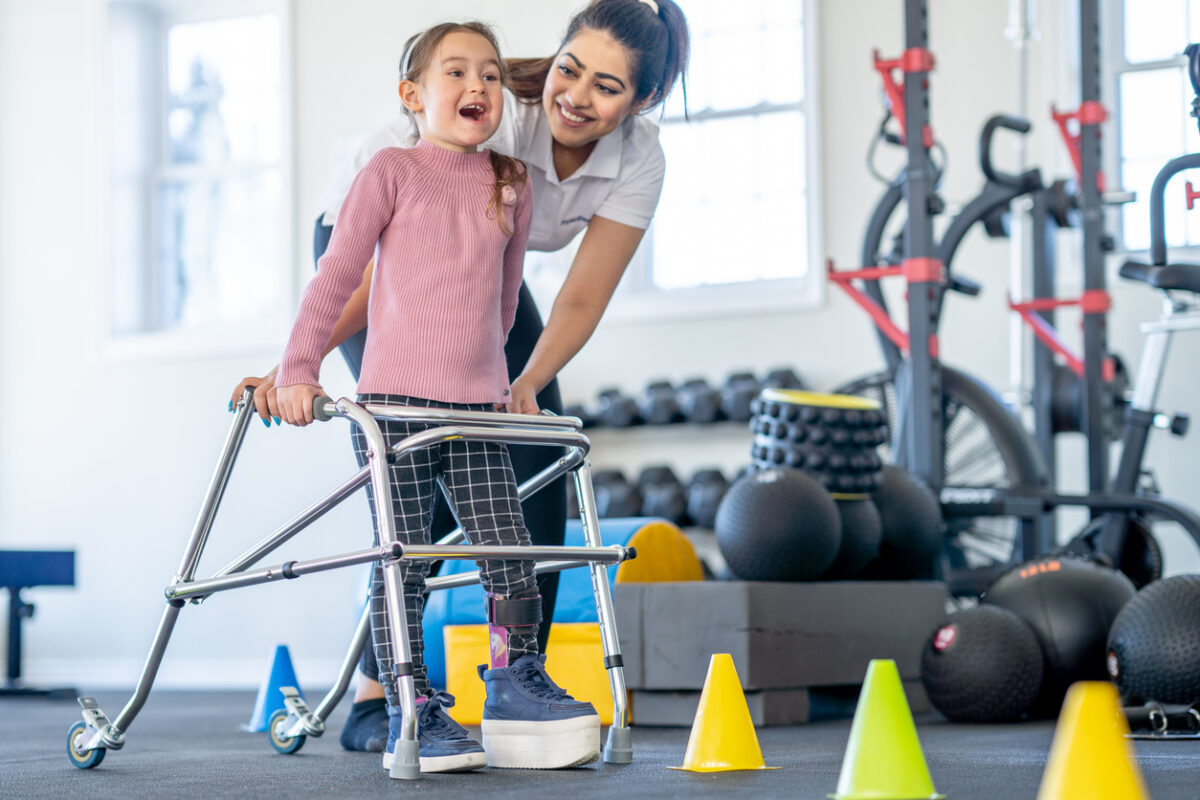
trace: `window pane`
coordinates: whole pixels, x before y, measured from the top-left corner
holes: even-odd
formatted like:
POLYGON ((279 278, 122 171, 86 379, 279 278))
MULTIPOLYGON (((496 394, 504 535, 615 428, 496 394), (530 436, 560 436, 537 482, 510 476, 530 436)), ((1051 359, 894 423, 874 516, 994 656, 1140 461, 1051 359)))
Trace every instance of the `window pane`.
MULTIPOLYGON (((691 35, 691 56, 688 78, 689 110, 725 110, 751 107, 763 102, 792 103, 802 100, 804 95, 804 50, 801 1, 797 0, 692 0, 686 7, 691 35)), ((682 93, 667 104, 666 116, 679 118, 683 115, 682 93)))
POLYGON ((170 26, 167 36, 168 86, 168 163, 220 165, 231 161, 273 162, 279 158, 281 135, 281 86, 278 18, 272 14, 170 26))
POLYGON ((153 298, 156 327, 205 326, 250 320, 278 309, 285 295, 281 271, 272 267, 278 262, 278 247, 283 238, 279 225, 282 197, 279 170, 271 169, 230 178, 163 183, 159 193, 158 238, 158 283, 153 298))
MULTIPOLYGON (((1143 250, 1149 248, 1149 197, 1154 177, 1167 161, 1180 155, 1200 149, 1200 136, 1196 129, 1196 120, 1189 115, 1192 90, 1182 68, 1125 73, 1120 78, 1120 117, 1122 148, 1121 188, 1137 193, 1137 201, 1122 207, 1122 236, 1126 250, 1143 250)), ((1188 233, 1196 225, 1187 214, 1183 189, 1187 177, 1177 177, 1168 185, 1164 203, 1168 247, 1200 242, 1194 233, 1188 233)))
POLYGON ((662 131, 663 147, 672 155, 655 228, 652 277, 655 286, 666 289, 802 276, 807 262, 803 117, 798 111, 710 120, 700 125, 666 125, 662 131), (770 148, 751 146, 755 142, 775 142, 780 146, 770 148))
POLYGON ((1184 40, 1186 10, 1184 0, 1125 0, 1124 6, 1125 24, 1124 33, 1126 58, 1131 64, 1171 58, 1181 53, 1188 42, 1184 40))
POLYGON ((1120 79, 1122 155, 1126 158, 1158 157, 1161 161, 1182 153, 1184 144, 1183 135, 1184 105, 1180 103, 1183 75, 1178 67, 1158 70, 1124 73, 1120 79))

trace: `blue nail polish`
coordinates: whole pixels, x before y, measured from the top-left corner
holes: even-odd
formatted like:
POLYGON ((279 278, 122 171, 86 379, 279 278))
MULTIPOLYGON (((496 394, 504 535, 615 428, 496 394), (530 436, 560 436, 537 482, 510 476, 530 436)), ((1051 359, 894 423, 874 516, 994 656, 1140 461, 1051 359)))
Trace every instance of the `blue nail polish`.
POLYGON ((271 424, 270 420, 265 418, 263 420, 264 425, 269 428, 271 424))
POLYGON ((274 421, 277 426, 281 426, 281 421, 279 417, 273 417, 274 421))
POLYGON ((229 411, 233 411, 233 402, 231 399, 229 402, 228 409, 229 411))

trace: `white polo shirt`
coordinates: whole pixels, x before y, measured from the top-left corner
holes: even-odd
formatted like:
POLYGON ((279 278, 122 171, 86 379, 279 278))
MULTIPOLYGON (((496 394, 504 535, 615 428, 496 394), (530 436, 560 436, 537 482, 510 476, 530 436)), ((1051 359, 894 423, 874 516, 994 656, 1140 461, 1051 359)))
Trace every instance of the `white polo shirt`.
MULTIPOLYGON (((665 159, 659 140, 657 125, 643 116, 630 116, 613 132, 599 140, 585 163, 572 175, 560 182, 553 167, 551 130, 541 105, 521 103, 507 89, 504 93, 504 114, 498 131, 483 146, 520 159, 527 165, 532 183, 534 207, 528 250, 555 251, 569 243, 595 215, 643 230, 649 226, 660 196, 665 172, 665 159)), ((355 175, 383 147, 411 147, 417 142, 416 127, 408 116, 403 114, 368 137, 354 156, 341 167, 321 200, 322 223, 333 225, 355 175)))

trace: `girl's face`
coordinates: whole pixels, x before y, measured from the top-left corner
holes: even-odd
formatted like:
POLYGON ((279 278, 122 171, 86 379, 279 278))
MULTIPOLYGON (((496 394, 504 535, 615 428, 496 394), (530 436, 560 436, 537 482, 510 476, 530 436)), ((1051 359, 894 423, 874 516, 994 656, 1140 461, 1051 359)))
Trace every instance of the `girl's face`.
POLYGON ((399 91, 401 100, 416 117, 421 137, 438 146, 460 152, 473 152, 498 129, 502 113, 501 74, 498 54, 485 37, 469 31, 456 31, 446 35, 436 47, 429 62, 416 81, 401 81, 399 91))
POLYGON ((557 143, 570 148, 579 147, 595 141, 616 129, 634 110, 634 86, 630 55, 626 49, 606 33, 585 28, 565 44, 555 58, 545 83, 542 102, 553 136, 557 143))

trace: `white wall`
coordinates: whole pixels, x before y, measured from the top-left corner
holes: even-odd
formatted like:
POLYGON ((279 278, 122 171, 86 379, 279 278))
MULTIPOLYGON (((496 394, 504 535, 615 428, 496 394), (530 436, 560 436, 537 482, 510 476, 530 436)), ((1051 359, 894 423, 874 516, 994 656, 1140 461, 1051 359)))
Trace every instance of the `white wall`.
MULTIPOLYGON (((224 406, 233 381, 273 364, 282 345, 252 352, 112 359, 99 342, 104 239, 97 136, 102 110, 86 79, 99 65, 98 11, 94 0, 0 1, 0 385, 10 409, 0 419, 0 547, 69 547, 77 550, 77 587, 29 592, 39 611, 26 630, 26 677, 33 682, 71 681, 87 689, 133 682, 162 609, 161 590, 174 572, 229 422, 224 406)), ((501 24, 508 54, 552 52, 572 6, 558 0, 410 2, 294 0, 296 284, 308 277, 311 223, 319 194, 348 143, 395 113, 395 60, 407 34, 447 15, 482 16, 501 24)), ((585 400, 604 384, 635 390, 651 377, 702 374, 720 381, 730 370, 794 364, 815 387, 824 388, 879 367, 874 337, 863 315, 832 290, 824 307, 815 312, 758 314, 669 323, 607 321, 561 377, 567 399, 585 400)), ((351 570, 213 597, 202 609, 184 609, 159 685, 256 684, 275 642, 289 643, 303 683, 319 685, 331 679, 357 614, 365 573, 351 570)), ((820 2, 824 234, 827 252, 843 266, 854 265, 869 209, 879 190, 863 167, 863 155, 879 115, 878 80, 869 63, 872 48, 894 57, 903 49, 899 0, 820 2)), ((976 132, 988 114, 1012 106, 1011 49, 1003 34, 1007 3, 931 2, 931 47, 936 55, 932 123, 953 159, 943 192, 952 203, 968 198, 982 181, 973 162, 976 132)), ((298 430, 252 427, 203 566, 213 571, 348 474, 353 463, 344 427, 332 425, 298 430)), ((1002 383, 1007 377, 1006 315, 1002 308, 1008 248, 973 234, 955 265, 989 287, 979 300, 953 300, 942 337, 946 360, 1002 383)), ((1076 102, 1056 87, 1069 85, 1072 45, 1063 43, 1064 3, 1044 3, 1041 41, 1035 47, 1034 112, 1076 102)), ((365 502, 352 501, 271 558, 270 563, 356 549, 368 542, 365 502)), ((1151 449, 1166 493, 1187 497, 1200 474, 1184 442, 1160 440, 1151 449)), ((1155 311, 1148 292, 1117 287, 1111 338, 1135 362, 1136 320, 1155 311)), ((1031 157, 1061 175, 1067 164, 1048 123, 1032 137, 1031 157)), ((1165 406, 1184 408, 1196 394, 1196 377, 1181 370, 1167 382, 1165 406)), ((324 377, 329 391, 349 393, 353 388, 341 363, 331 360, 324 377)), ((1195 346, 1180 344, 1175 358, 1194 363, 1195 346)))

